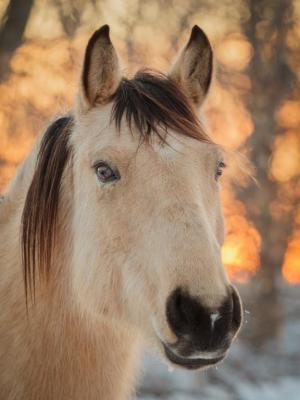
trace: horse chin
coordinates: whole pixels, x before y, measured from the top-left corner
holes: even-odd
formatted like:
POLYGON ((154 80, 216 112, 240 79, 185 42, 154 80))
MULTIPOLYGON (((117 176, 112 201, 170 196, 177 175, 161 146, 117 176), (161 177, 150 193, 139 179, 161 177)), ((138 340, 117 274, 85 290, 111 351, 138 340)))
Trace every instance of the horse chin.
POLYGON ((217 357, 209 358, 183 357, 176 353, 168 346, 164 343, 162 343, 163 348, 165 357, 170 364, 174 366, 185 369, 194 370, 206 369, 217 364, 225 359, 225 353, 217 357))
POLYGON ((156 335, 148 338, 148 343, 149 347, 158 355, 165 360, 170 367, 175 367, 180 369, 195 370, 201 370, 206 369, 215 365, 223 361, 226 356, 226 351, 222 354, 212 354, 211 356, 201 357, 194 356, 186 357, 182 356, 175 351, 168 345, 156 335))

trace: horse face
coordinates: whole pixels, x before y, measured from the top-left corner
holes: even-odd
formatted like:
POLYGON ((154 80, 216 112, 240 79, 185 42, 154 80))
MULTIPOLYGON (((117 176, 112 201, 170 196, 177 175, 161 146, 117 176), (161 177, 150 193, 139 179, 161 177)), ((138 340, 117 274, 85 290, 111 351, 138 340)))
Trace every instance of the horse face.
MULTIPOLYGON (((120 121, 120 133, 112 119, 114 102, 110 102, 120 82, 117 58, 108 35, 108 28, 103 28, 92 37, 87 49, 84 67, 82 88, 77 103, 74 132, 71 138, 74 155, 73 161, 74 207, 73 228, 74 234, 73 289, 82 307, 104 317, 137 327, 152 344, 160 349, 171 363, 188 368, 199 368, 214 364, 223 359, 241 324, 241 303, 236 290, 230 285, 221 260, 221 247, 224 237, 224 227, 220 199, 220 177, 224 164, 223 155, 218 146, 209 141, 197 140, 170 129, 165 140, 161 140, 164 130, 159 128, 156 135, 149 134, 150 140, 141 140, 141 132, 124 117, 120 121)), ((208 89, 211 71, 211 49, 203 32, 194 28, 189 41, 169 75, 182 89, 193 105, 200 105, 208 89)), ((136 85, 146 98, 155 98, 153 83, 149 93, 149 84, 131 80, 129 85, 136 85)), ((133 117, 140 112, 149 120, 148 110, 131 110, 133 117)), ((161 103, 163 113, 169 98, 161 103)), ((186 117, 179 112, 179 121, 186 117)))

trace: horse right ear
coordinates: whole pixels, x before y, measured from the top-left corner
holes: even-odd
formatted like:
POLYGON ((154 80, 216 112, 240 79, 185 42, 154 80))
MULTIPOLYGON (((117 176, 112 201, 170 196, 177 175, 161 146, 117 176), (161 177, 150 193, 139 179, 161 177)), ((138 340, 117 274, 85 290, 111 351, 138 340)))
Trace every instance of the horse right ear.
POLYGON ((189 41, 180 53, 170 71, 168 76, 179 84, 193 103, 194 105, 199 107, 202 103, 206 96, 211 82, 213 65, 213 52, 209 41, 202 29, 195 25, 192 30, 189 41))
POLYGON ((81 98, 88 108, 94 107, 98 104, 104 104, 108 103, 118 87, 121 80, 121 75, 118 57, 110 38, 108 25, 104 25, 92 35, 88 43, 85 54, 81 80, 81 98))

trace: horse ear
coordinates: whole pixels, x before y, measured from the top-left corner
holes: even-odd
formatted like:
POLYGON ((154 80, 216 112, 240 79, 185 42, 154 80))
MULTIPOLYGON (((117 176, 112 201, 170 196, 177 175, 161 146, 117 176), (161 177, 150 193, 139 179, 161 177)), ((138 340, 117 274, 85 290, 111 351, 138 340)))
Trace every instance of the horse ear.
POLYGON ((189 41, 179 54, 169 73, 169 77, 177 82, 181 86, 188 96, 196 106, 200 106, 204 99, 208 91, 211 82, 213 65, 213 52, 209 40, 203 31, 196 24, 192 30, 189 41))
POLYGON ((111 97, 115 92, 121 80, 121 75, 118 57, 110 38, 108 25, 104 25, 91 36, 86 49, 83 67, 81 82, 83 98, 85 99, 89 106, 94 106, 98 104, 104 104, 110 101, 111 97))

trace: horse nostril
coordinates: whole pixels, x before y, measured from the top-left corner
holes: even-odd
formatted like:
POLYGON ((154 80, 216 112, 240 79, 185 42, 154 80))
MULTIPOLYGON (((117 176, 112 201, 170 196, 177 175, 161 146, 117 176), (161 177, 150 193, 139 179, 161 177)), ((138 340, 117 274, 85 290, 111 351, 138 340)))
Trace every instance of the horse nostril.
POLYGON ((180 289, 181 288, 177 288, 170 296, 167 302, 167 311, 166 309, 167 319, 169 324, 173 330, 176 335, 184 334, 184 327, 188 322, 184 310, 184 302, 182 293, 180 289))
POLYGON ((200 335, 205 330, 210 332, 212 326, 214 326, 219 317, 219 313, 213 313, 201 304, 197 298, 192 297, 180 288, 177 288, 168 298, 166 311, 168 323, 176 335, 179 337, 188 335, 191 339, 196 336, 200 335))

